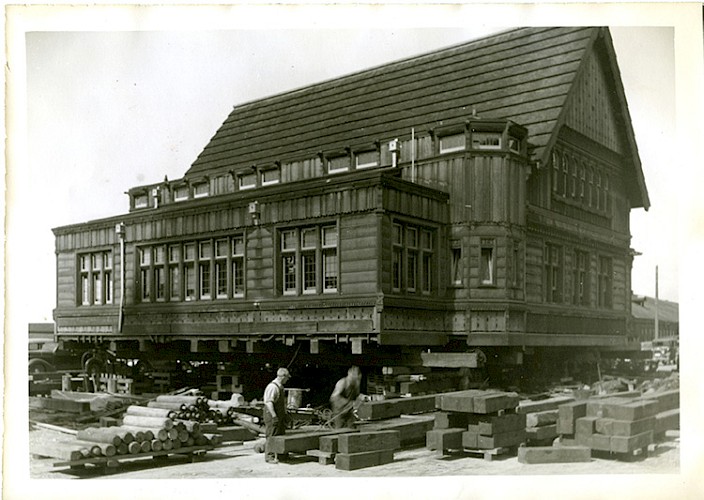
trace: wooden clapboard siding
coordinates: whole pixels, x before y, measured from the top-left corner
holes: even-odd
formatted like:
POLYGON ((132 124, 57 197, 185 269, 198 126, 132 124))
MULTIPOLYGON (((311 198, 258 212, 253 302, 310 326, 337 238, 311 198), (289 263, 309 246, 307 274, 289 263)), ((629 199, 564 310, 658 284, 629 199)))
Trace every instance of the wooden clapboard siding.
POLYGON ((57 255, 57 307, 75 307, 79 300, 79 292, 77 287, 79 286, 77 263, 77 256, 73 253, 66 253, 62 252, 57 255))
POLYGON ((377 257, 378 253, 376 228, 377 218, 373 213, 361 216, 340 218, 340 235, 338 249, 338 256, 340 264, 340 285, 345 294, 371 294, 377 291, 377 257))

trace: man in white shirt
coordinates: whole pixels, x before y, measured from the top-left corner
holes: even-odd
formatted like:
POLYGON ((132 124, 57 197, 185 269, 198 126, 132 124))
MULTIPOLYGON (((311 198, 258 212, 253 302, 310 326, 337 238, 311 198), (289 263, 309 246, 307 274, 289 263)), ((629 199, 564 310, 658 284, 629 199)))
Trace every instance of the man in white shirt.
POLYGON ((284 386, 290 378, 290 374, 287 368, 279 368, 275 379, 266 386, 264 393, 264 419, 266 431, 265 456, 266 462, 273 463, 277 462, 275 454, 270 451, 270 442, 272 436, 281 435, 285 434, 286 422, 286 400, 284 390, 284 386))

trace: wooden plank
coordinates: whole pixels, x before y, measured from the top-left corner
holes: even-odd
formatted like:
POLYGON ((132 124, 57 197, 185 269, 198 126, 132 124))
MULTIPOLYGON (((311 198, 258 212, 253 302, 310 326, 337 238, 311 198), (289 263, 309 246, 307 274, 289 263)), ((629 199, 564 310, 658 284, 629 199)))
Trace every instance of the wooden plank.
POLYGON ((526 427, 529 428, 555 424, 558 420, 559 416, 559 411, 556 409, 550 410, 533 413, 528 413, 526 416, 526 427))
POLYGON ((343 434, 338 437, 338 453, 352 454, 370 451, 383 450, 394 450, 400 448, 400 432, 395 430, 390 430, 386 431, 380 431, 362 432, 351 434, 343 434))
POLYGON ((324 452, 320 450, 314 450, 307 450, 305 455, 316 457, 321 465, 329 465, 335 462, 335 454, 331 453, 324 452))
POLYGON ((386 464, 394 461, 394 450, 378 450, 351 454, 339 453, 335 456, 335 461, 336 469, 341 470, 349 471, 386 464))
POLYGON ((631 421, 638 420, 657 415, 658 401, 645 400, 641 401, 630 402, 626 404, 614 404, 612 403, 604 405, 603 412, 604 417, 608 418, 612 418, 616 420, 627 420, 631 421))
POLYGON ((525 429, 526 425, 526 415, 520 414, 507 414, 503 415, 469 415, 468 424, 476 424, 476 429, 479 434, 488 436, 496 434, 520 430, 525 429))
POLYGON ((526 432, 524 428, 520 430, 507 432, 503 433, 495 434, 491 436, 487 436, 479 435, 477 439, 477 449, 487 449, 507 447, 517 446, 526 440, 526 432))
POLYGON ((574 398, 569 396, 559 396, 537 401, 525 400, 519 402, 517 412, 526 414, 558 409, 561 405, 574 402, 574 398))
POLYGON ((358 432, 356 429, 343 428, 345 429, 340 429, 316 432, 294 434, 278 436, 273 436, 270 440, 270 448, 271 452, 276 454, 295 453, 302 453, 312 449, 319 449, 319 441, 321 436, 325 436, 349 433, 358 432))
POLYGON ((526 435, 527 439, 534 441, 544 441, 548 439, 553 439, 558 436, 557 427, 556 423, 551 425, 546 425, 539 427, 532 427, 526 428, 526 435))
POLYGON ((518 462, 525 464, 565 463, 591 462, 591 449, 583 446, 563 446, 559 447, 547 446, 541 447, 518 447, 518 462))
POLYGON ((649 444, 653 443, 653 431, 652 430, 632 436, 611 436, 610 441, 610 451, 616 453, 630 453, 639 449, 646 448, 649 444))
POLYGON ((473 390, 468 390, 464 391, 460 391, 443 394, 439 394, 435 396, 435 406, 442 411, 474 413, 474 397, 485 395, 487 391, 473 390))
POLYGON ((29 397, 29 407, 32 408, 49 409, 58 411, 62 411, 70 413, 85 413, 90 412, 90 402, 86 401, 76 401, 69 399, 60 399, 49 397, 50 398, 38 397, 29 397))
POLYGON ((468 368, 476 368, 480 367, 478 356, 477 352, 461 353, 432 353, 422 352, 421 357, 423 366, 428 367, 459 368, 465 367, 468 368))
POLYGON ((473 412, 483 414, 495 413, 501 410, 516 408, 519 402, 519 396, 515 393, 491 393, 486 395, 476 396, 473 399, 473 412))
POLYGON ((356 411, 360 419, 365 420, 376 420, 397 417, 403 414, 410 414, 430 412, 435 409, 435 395, 429 396, 420 396, 379 401, 363 402, 356 411))
POLYGON ((221 435, 223 442, 240 441, 249 441, 257 438, 257 434, 256 434, 251 430, 241 426, 236 425, 234 426, 226 426, 217 428, 217 433, 221 435))
POLYGON ((625 420, 617 420, 610 418, 606 418, 598 419, 595 424, 596 432, 606 435, 615 436, 633 436, 650 430, 654 430, 656 422, 656 417, 649 417, 642 419, 633 421, 625 420))
POLYGON ((679 389, 672 389, 674 390, 663 391, 659 393, 647 394, 643 396, 642 400, 653 400, 658 402, 657 411, 659 413, 681 407, 680 406, 680 393, 679 389))
POLYGON ((394 430, 400 432, 401 446, 407 446, 413 444, 425 444, 426 432, 432 429, 434 420, 432 416, 415 416, 411 417, 404 417, 392 419, 381 422, 375 422, 362 425, 360 431, 371 431, 394 430))

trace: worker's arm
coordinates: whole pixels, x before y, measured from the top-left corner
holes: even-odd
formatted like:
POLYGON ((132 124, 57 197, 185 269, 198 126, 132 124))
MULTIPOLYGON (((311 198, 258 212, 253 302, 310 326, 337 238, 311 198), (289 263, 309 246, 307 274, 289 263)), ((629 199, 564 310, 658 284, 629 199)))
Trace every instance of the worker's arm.
POLYGON ((269 384, 265 389, 264 398, 264 405, 266 409, 273 418, 278 418, 274 406, 274 401, 276 400, 277 392, 277 388, 273 384, 269 384))
POLYGON ((345 404, 349 401, 341 395, 345 387, 345 382, 343 378, 337 382, 333 391, 330 398, 330 402, 333 403, 345 404))

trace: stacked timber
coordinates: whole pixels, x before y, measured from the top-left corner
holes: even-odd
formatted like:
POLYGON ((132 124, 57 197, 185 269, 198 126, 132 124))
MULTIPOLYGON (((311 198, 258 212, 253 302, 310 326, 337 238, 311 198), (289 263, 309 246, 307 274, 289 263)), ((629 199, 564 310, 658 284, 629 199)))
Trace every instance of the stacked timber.
POLYGON ((339 435, 337 441, 337 453, 334 458, 336 469, 348 471, 391 463, 394 459, 394 451, 400 448, 401 444, 399 431, 377 431, 346 434, 339 435))
POLYGON ((558 436, 557 423, 559 416, 558 406, 575 401, 573 397, 565 396, 558 396, 534 401, 528 400, 524 400, 520 402, 516 412, 526 415, 526 437, 529 445, 538 445, 553 441, 558 436))
POLYGON ((401 415, 407 415, 431 412, 435 410, 435 395, 422 396, 398 398, 379 401, 372 401, 361 403, 357 409, 357 416, 362 420, 380 420, 398 417, 401 415))
POLYGON ((462 377, 458 370, 441 370, 433 371, 427 367, 384 366, 382 370, 382 376, 371 374, 367 376, 367 390, 369 394, 382 395, 388 397, 413 396, 422 395, 454 390, 460 385, 462 377))
POLYGON ((436 395, 436 406, 441 411, 435 414, 434 429, 426 433, 426 446, 443 454, 448 451, 458 450, 468 452, 481 452, 486 460, 494 455, 506 453, 525 441, 526 435, 526 415, 515 411, 520 400, 516 393, 472 390, 436 395))
POLYGON ((236 411, 239 405, 239 401, 218 401, 210 400, 203 396, 183 396, 161 395, 147 404, 148 408, 163 409, 169 410, 174 413, 170 414, 171 418, 188 421, 195 421, 203 423, 208 422, 213 422, 219 425, 224 425, 233 424, 242 419, 258 423, 258 418, 241 414, 236 411))

